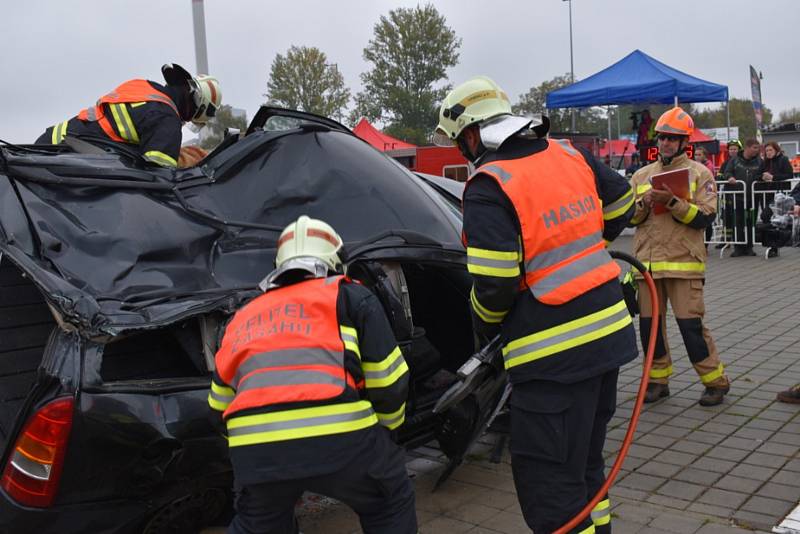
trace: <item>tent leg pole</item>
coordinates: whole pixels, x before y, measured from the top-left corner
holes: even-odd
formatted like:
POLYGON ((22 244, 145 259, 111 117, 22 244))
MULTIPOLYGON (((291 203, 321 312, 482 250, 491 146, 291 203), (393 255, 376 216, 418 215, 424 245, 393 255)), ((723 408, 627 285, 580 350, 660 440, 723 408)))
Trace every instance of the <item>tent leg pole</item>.
POLYGON ((678 105, 678 97, 679 96, 675 95, 674 100, 674 106, 677 107, 678 105))
POLYGON ((729 100, 726 100, 725 104, 726 110, 727 124, 727 139, 730 140, 730 134, 731 136, 730 129, 730 117, 729 100))

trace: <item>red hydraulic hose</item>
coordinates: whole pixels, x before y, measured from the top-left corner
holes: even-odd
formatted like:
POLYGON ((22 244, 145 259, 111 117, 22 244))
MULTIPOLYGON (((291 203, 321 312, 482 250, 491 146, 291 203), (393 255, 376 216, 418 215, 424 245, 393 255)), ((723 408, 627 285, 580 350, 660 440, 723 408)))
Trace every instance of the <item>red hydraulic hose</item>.
POLYGON ((650 335, 648 345, 643 364, 642 378, 630 422, 620 450, 616 460, 603 485, 596 494, 581 511, 567 523, 554 532, 554 534, 566 534, 585 519, 603 498, 615 479, 623 463, 633 439, 647 388, 648 380, 654 354, 659 318, 657 292, 652 278, 648 272, 639 268, 634 262, 633 264, 642 274, 650 292, 652 305, 650 335))

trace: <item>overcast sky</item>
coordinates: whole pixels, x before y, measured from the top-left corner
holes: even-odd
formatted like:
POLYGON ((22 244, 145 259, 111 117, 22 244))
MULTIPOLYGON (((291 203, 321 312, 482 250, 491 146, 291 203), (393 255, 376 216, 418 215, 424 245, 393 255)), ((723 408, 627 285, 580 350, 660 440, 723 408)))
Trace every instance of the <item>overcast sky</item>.
MULTIPOLYGON (((191 0, 29 0, 3 2, 0 54, 0 139, 15 142, 32 142, 48 126, 72 116, 126 79, 146 78, 161 82, 160 65, 175 61, 195 72, 191 0)), ((661 61, 697 77, 728 86, 731 97, 750 98, 748 65, 762 71, 762 102, 775 113, 800 105, 800 26, 800 0, 670 0, 662 3, 645 0, 572 0, 572 18, 575 76, 580 80, 606 67, 638 48, 661 61)), ((225 103, 246 109, 249 120, 262 102, 271 63, 277 53, 284 53, 291 45, 319 47, 337 65, 354 94, 360 90, 359 74, 368 68, 361 55, 380 16, 397 7, 413 7, 420 3, 394 0, 204 0, 210 72, 221 80, 225 103)), ((570 70, 569 3, 561 0, 494 0, 490 2, 447 0, 432 2, 463 41, 458 65, 448 73, 454 85, 476 74, 488 75, 504 87, 514 102, 531 87, 570 70)))

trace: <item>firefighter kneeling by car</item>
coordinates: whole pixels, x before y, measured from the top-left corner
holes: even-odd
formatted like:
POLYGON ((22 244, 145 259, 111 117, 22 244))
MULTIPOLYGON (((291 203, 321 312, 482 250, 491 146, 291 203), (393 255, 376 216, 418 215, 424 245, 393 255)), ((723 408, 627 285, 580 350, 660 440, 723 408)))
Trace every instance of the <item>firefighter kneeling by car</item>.
POLYGON ((417 532, 414 491, 406 472, 404 450, 392 441, 390 432, 403 422, 410 373, 379 301, 369 290, 343 275, 339 254, 343 241, 327 223, 304 216, 285 228, 278 241, 276 269, 261 282, 263 293, 240 309, 228 324, 217 356, 208 404, 223 415, 235 479, 236 515, 228 530, 229 534, 295 534, 299 531, 293 508, 305 490, 327 495, 345 503, 357 511, 365 534, 411 534, 417 532))

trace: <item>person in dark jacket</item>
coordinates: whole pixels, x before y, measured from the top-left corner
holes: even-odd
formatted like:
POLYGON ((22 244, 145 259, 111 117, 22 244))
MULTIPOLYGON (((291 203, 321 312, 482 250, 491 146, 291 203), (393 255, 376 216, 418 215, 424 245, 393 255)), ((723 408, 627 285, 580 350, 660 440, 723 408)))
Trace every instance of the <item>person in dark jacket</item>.
MULTIPOLYGON (((604 245, 618 236, 633 214, 632 191, 626 179, 565 140, 546 139, 549 119, 513 116, 507 94, 488 77, 472 78, 449 93, 442 103, 434 141, 441 145, 458 146, 462 154, 478 168, 467 182, 463 199, 463 227, 469 272, 472 276, 471 307, 475 329, 487 339, 500 333, 505 367, 512 383, 510 448, 515 485, 526 524, 537 533, 553 532, 579 512, 604 483, 603 447, 607 424, 615 410, 616 388, 619 367, 637 356, 635 334, 618 279, 619 269, 607 253, 604 245)), ((570 533, 610 532, 610 502, 605 495, 589 517, 570 533)))
POLYGON ((778 143, 773 141, 766 143, 764 149, 765 158, 762 162, 761 173, 761 180, 770 182, 790 180, 793 175, 793 170, 790 161, 783 153, 778 143))
MULTIPOLYGON (((757 190, 784 190, 788 189, 787 181, 792 178, 792 169, 790 161, 782 152, 779 144, 773 141, 766 144, 764 148, 764 158, 761 165, 759 182, 760 186, 757 190)), ((774 202, 774 194, 766 194, 765 196, 756 196, 755 210, 761 209, 761 220, 768 224, 772 215, 772 211, 769 206, 774 202)), ((767 253, 768 257, 775 257, 779 255, 778 247, 770 247, 767 253)))
MULTIPOLYGON (((36 140, 36 144, 60 144, 68 134, 74 136, 85 135, 103 138, 130 146, 148 161, 160 166, 172 168, 177 167, 181 153, 182 125, 190 121, 197 125, 202 125, 215 115, 221 104, 222 95, 217 78, 205 75, 192 76, 178 64, 166 64, 161 68, 166 85, 147 80, 136 79, 127 81, 99 99, 94 106, 84 109, 74 117, 50 127, 36 140)), ((183 157, 186 162, 196 162, 192 154, 183 157)))
POLYGON ((259 284, 264 293, 240 308, 227 326, 215 362, 208 403, 224 419, 236 488, 235 515, 228 534, 298 534, 294 506, 305 490, 323 494, 344 502, 358 513, 365 534, 416 534, 415 495, 405 469, 405 452, 391 440, 390 431, 403 424, 410 373, 379 300, 369 290, 341 274, 341 238, 325 222, 302 216, 283 231, 278 240, 276 269, 259 284))
POLYGON ((753 189, 753 184, 760 179, 761 171, 760 144, 755 138, 746 139, 743 150, 725 168, 722 178, 728 181, 724 190, 743 191, 744 195, 735 195, 735 236, 737 241, 744 240, 745 244, 736 244, 730 257, 747 256, 755 256, 753 249, 753 229, 755 222, 755 215, 754 208, 751 204, 751 193, 753 189))
MULTIPOLYGON (((734 199, 729 195, 724 195, 724 201, 721 206, 721 211, 719 215, 723 223, 723 241, 728 242, 734 241, 735 231, 735 206, 734 199)), ((741 142, 737 139, 730 139, 727 144, 727 157, 718 170, 716 180, 723 180, 727 171, 743 148, 741 142)), ((726 246, 726 243, 718 243, 715 248, 720 249, 726 246)), ((731 191, 732 189, 726 189, 727 185, 724 185, 720 188, 724 191, 731 191)))

